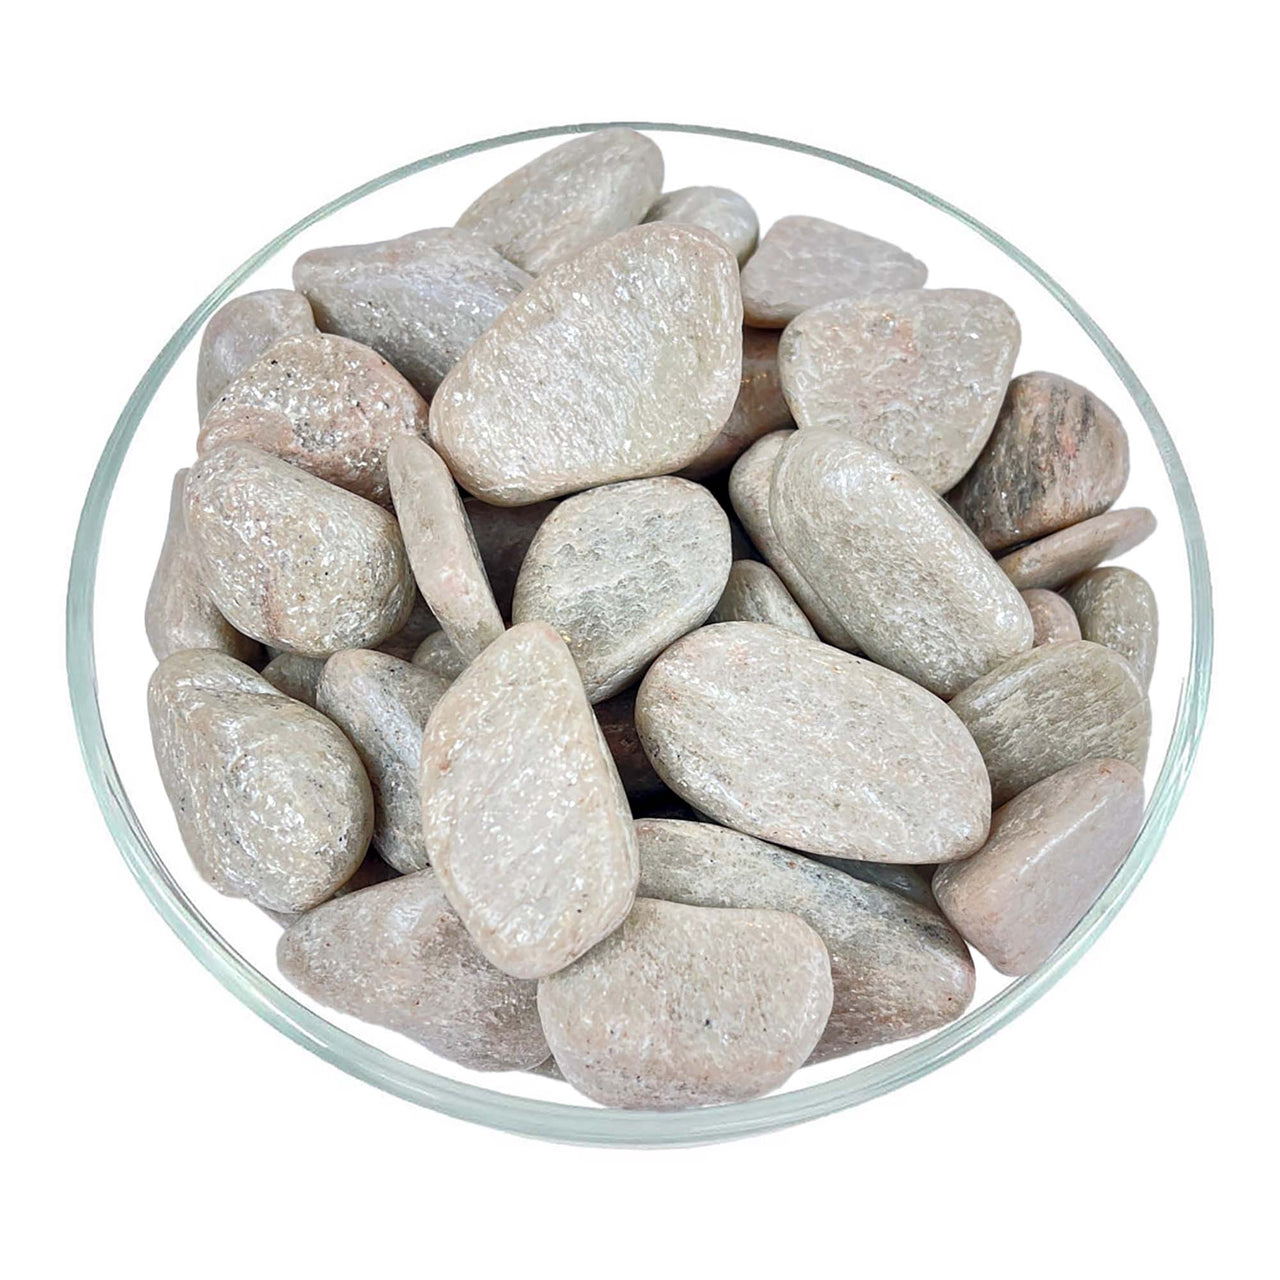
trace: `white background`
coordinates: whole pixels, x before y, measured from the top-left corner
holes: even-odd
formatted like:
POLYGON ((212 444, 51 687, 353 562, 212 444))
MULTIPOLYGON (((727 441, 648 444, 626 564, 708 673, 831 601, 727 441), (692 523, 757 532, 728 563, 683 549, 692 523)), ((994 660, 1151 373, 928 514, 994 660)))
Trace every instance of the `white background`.
POLYGON ((1276 500, 1274 98, 1261 6, 1224 3, 1185 18, 1181 6, 1004 5, 716 7, 683 5, 390 5, 46 6, 11 25, 4 96, 10 190, 4 210, 6 697, 7 908, 0 937, 6 996, 4 1164, 9 1179, 0 1263, 12 1275, 81 1275, 114 1266, 138 1276, 312 1274, 758 1274, 826 1270, 855 1275, 1265 1274, 1275 1263, 1266 1233, 1274 1201, 1275 856, 1276 500), (1208 731, 1186 798, 1154 866, 1112 929, 1047 999, 970 1055, 893 1096, 799 1129, 726 1146, 669 1152, 590 1151, 511 1138, 423 1112, 355 1081, 296 1048, 225 993, 182 948, 133 884, 96 811, 74 744, 62 670, 62 595, 77 509, 109 427, 146 364, 198 299, 268 235, 336 193, 404 161, 479 137, 542 124, 617 118, 689 120, 781 134, 843 151, 918 181, 989 222, 1050 269, 1101 322, 1161 405, 1200 498, 1215 580, 1219 650, 1208 731))

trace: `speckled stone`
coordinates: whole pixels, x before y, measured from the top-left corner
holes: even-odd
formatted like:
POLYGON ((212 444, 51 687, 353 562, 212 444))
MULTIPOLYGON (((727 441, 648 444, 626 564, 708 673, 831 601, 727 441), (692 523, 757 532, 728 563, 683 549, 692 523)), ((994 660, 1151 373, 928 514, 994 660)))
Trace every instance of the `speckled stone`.
POLYGON ((1122 654, 1131 662, 1144 688, 1149 687, 1154 667, 1158 641, 1158 612, 1155 594, 1147 581, 1140 575, 1126 567, 1112 566, 1091 571, 1075 581, 1066 591, 1067 599, 1079 621, 1080 632, 1084 639, 1101 644, 1122 654))
POLYGON ((832 1008, 832 980, 826 949, 820 937, 797 916, 777 911, 712 909, 641 898, 621 928, 573 966, 538 983, 538 1007, 550 1047, 565 1079, 588 1097, 607 1106, 669 1110, 748 1099, 778 1088, 813 1052, 832 1008))
POLYGON ((302 255, 293 267, 294 285, 308 299, 320 330, 357 341, 383 355, 423 396, 431 396, 451 367, 519 292, 526 287, 532 278, 471 233, 448 227, 421 231, 378 243, 316 249, 302 255))
POLYGON ((371 647, 397 633, 407 623, 416 601, 416 590, 396 520, 383 508, 317 478, 248 443, 231 443, 204 457, 191 468, 184 489, 187 527, 200 560, 202 578, 219 609, 240 631, 273 646, 321 657, 345 648, 371 647))
POLYGON ((1034 646, 1081 639, 1081 632, 1078 620, 1070 604, 1061 596, 1056 593, 1038 588, 1031 588, 1020 593, 1031 615, 1034 629, 1034 646))
MULTIPOLYGON (((372 886, 398 878, 400 874, 380 858, 371 848, 353 875, 334 891, 330 901, 372 886)), ((286 928, 307 914, 305 911, 285 912, 264 908, 264 913, 286 928)))
POLYGON ((210 318, 203 333, 198 356, 197 385, 199 415, 202 420, 232 381, 277 341, 285 337, 316 333, 316 327, 309 304, 302 295, 291 290, 271 289, 242 295, 227 302, 210 318))
POLYGON ((948 698, 999 663, 1032 647, 1033 627, 1027 606, 979 542, 927 485, 881 451, 841 432, 809 427, 794 434, 780 451, 773 475, 770 504, 772 524, 789 559, 871 659, 948 698))
POLYGON ((473 939, 493 964, 516 977, 540 977, 565 967, 614 930, 630 910, 638 873, 638 855, 626 796, 568 648, 548 625, 531 622, 513 627, 486 649, 452 684, 432 713, 422 746, 421 790, 427 856, 473 939))
POLYGON ((1143 811, 1143 780, 1137 769, 1121 760, 1092 758, 1043 779, 994 812, 990 837, 983 849, 969 859, 937 869, 934 888, 940 906, 962 935, 1002 973, 1016 977, 1035 971, 1077 925, 1128 854, 1141 826, 1143 811))
POLYGON ((817 633, 778 575, 764 563, 751 560, 738 560, 733 563, 723 592, 708 621, 715 622, 758 622, 779 626, 800 636, 817 639, 817 633))
POLYGON ((508 175, 473 202, 458 220, 457 226, 471 231, 525 271, 535 275, 641 221, 661 192, 664 168, 660 149, 650 139, 630 129, 615 128, 596 131, 564 142, 508 175))
POLYGON ((509 622, 517 579, 527 550, 541 524, 554 508, 557 503, 548 501, 515 508, 494 506, 471 497, 463 503, 499 610, 503 618, 509 622))
POLYGON ((1139 545, 1156 529, 1156 517, 1147 508, 1128 508, 1104 513, 1025 545, 1001 557, 997 563, 1019 589, 1038 587, 1052 589, 1060 587, 1106 560, 1121 555, 1139 545))
POLYGON ((427 671, 380 652, 356 649, 336 654, 326 661, 316 695, 316 707, 344 732, 357 751, 369 777, 374 799, 373 842, 387 863, 402 873, 418 871, 428 863, 422 832, 419 775, 423 734, 430 714, 449 684, 427 671))
POLYGON ((643 749, 635 723, 636 690, 630 689, 599 703, 594 708, 606 744, 612 756, 625 792, 632 802, 664 796, 675 799, 654 769, 643 749))
POLYGON ((846 298, 807 310, 785 329, 777 357, 783 390, 798 426, 840 430, 885 452, 936 491, 944 492, 957 483, 979 456, 995 425, 1020 345, 1020 326, 1010 307, 992 294, 970 289, 911 289, 865 297, 846 298))
POLYGON ((795 853, 709 823, 644 819, 636 823, 641 863, 639 896, 708 907, 770 909, 794 913, 821 936, 829 954, 834 994, 832 1013, 811 1060, 820 1061, 927 1032, 960 1016, 974 995, 975 971, 965 944, 936 909, 909 903, 894 891, 867 883, 795 853))
POLYGON ((774 223, 742 270, 742 296, 748 325, 781 329, 807 309, 846 297, 862 297, 887 290, 920 288, 928 275, 925 265, 893 244, 818 218, 805 216, 787 216, 774 223))
POLYGON ((512 620, 517 623, 540 620, 551 625, 564 638, 577 663, 591 702, 606 699, 633 681, 646 664, 671 643, 706 620, 723 591, 731 565, 730 529, 725 513, 706 488, 678 477, 660 477, 600 487, 564 500, 544 522, 528 549, 515 591, 512 620))
POLYGON ((445 463, 426 441, 405 438, 393 442, 388 454, 388 471, 395 510, 418 588, 452 644, 467 659, 473 658, 502 633, 504 627, 459 492, 445 463))
POLYGON ((655 202, 644 219, 645 223, 670 222, 701 227, 723 240, 742 265, 756 248, 759 232, 758 218, 753 208, 743 196, 729 189, 713 186, 692 186, 665 193, 655 202))
POLYGON ((990 777, 994 804, 1000 805, 1052 773, 1087 759, 1116 758, 1143 769, 1150 738, 1150 707, 1143 685, 1127 659, 1100 645, 1083 640, 1042 646, 1013 659, 984 676, 952 700, 949 706, 968 728, 984 757, 990 777))
POLYGON ((994 430, 979 459, 948 498, 987 547, 995 551, 1051 533, 1105 512, 1118 498, 1127 482, 1129 467, 1128 438, 1115 412, 1085 388, 1057 374, 1037 372, 1020 375, 1011 382, 994 430))
POLYGON ((278 692, 312 707, 316 706, 317 690, 327 659, 289 652, 282 652, 275 655, 262 669, 262 675, 278 692))
POLYGON ((882 667, 771 625, 739 622, 706 626, 677 642, 656 660, 640 686, 635 719, 647 755, 668 787, 697 810, 736 830, 807 852, 881 862, 932 863, 968 856, 985 840, 990 811, 989 787, 981 756, 964 727, 944 703, 914 683, 882 667))
POLYGON ((533 1067, 546 1058, 548 1050, 537 1013, 536 984, 510 977, 493 967, 477 950, 448 903, 435 874, 429 868, 341 898, 312 910, 285 931, 278 943, 277 958, 282 974, 308 996, 335 1010, 406 1035, 440 1056, 475 1070, 509 1070, 533 1067))
POLYGON ((220 892, 277 911, 303 911, 329 898, 359 867, 369 845, 374 808, 369 783, 355 750, 335 725, 314 710, 281 694, 250 667, 213 651, 182 651, 163 660, 148 685, 148 708, 155 758, 184 843, 200 875, 220 892))
POLYGON ((414 665, 426 671, 447 683, 452 683, 468 665, 466 658, 455 648, 443 632, 437 632, 426 639, 415 652, 412 660, 414 665))

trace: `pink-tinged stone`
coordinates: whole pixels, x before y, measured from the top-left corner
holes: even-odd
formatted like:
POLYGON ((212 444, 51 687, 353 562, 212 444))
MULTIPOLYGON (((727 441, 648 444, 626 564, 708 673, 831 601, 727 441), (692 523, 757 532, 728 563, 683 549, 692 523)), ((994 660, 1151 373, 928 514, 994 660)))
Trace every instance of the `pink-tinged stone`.
POLYGON ((1149 687, 1154 667, 1158 642, 1158 609, 1155 595, 1149 583, 1139 574, 1121 565, 1092 570, 1075 581, 1066 591, 1067 598, 1078 619, 1083 638, 1105 645, 1129 659, 1145 688, 1149 687))
POLYGON ((746 199, 732 190, 713 186, 692 186, 665 193, 652 206, 645 217, 644 222, 673 222, 700 227, 714 234, 726 243, 742 265, 757 246, 759 226, 755 211, 746 199))
POLYGON ((1020 593, 1031 615, 1034 629, 1034 646, 1081 639, 1081 629, 1075 613, 1066 599, 1054 592, 1038 588, 1031 588, 1020 593))
POLYGON ((713 622, 731 622, 735 621, 769 623, 811 639, 817 639, 816 632, 777 574, 767 565, 755 560, 738 560, 733 563, 726 586, 709 620, 713 622))
POLYGON ((1059 588, 1105 560, 1124 554, 1146 540, 1156 528, 1156 517, 1146 507, 1109 511, 1025 545, 999 558, 998 565, 1019 589, 1038 587, 1049 589, 1059 588))

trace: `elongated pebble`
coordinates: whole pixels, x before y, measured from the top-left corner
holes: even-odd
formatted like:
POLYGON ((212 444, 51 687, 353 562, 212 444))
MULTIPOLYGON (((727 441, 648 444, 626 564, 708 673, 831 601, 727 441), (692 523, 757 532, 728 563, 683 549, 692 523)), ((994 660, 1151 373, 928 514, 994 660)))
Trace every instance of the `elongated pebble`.
POLYGON ((817 633, 778 575, 769 566, 758 561, 738 560, 733 563, 726 586, 709 620, 713 622, 729 622, 738 621, 768 623, 812 639, 817 639, 817 633))
POLYGON ((713 186, 692 186, 665 193, 654 203, 645 217, 644 222, 671 222, 701 227, 724 241, 742 265, 756 248, 759 232, 758 218, 753 208, 743 196, 729 189, 713 186))
POLYGON ((412 663, 447 683, 452 683, 468 665, 467 660, 453 645, 442 631, 427 637, 413 655, 412 663))
POLYGON ((1155 594, 1148 582, 1139 574, 1122 566, 1111 566, 1088 572, 1067 587, 1066 596, 1079 621, 1082 638, 1107 646, 1128 658, 1145 688, 1149 687, 1154 667, 1158 641, 1158 612, 1155 594))
POLYGON ((283 652, 275 655, 263 668, 261 674, 276 690, 285 695, 312 707, 316 707, 316 693, 327 659, 289 652, 283 652))
POLYGON ((510 620, 515 587, 524 558, 535 534, 556 504, 552 500, 519 507, 497 507, 469 497, 464 505, 498 608, 504 620, 510 620))
POLYGON ((1080 625, 1071 605, 1060 594, 1039 588, 1031 588, 1020 593, 1031 615, 1034 631, 1034 646, 1081 638, 1080 625))
POLYGON ((1128 508, 1104 513, 1025 545, 1001 557, 997 564, 1020 590, 1035 587, 1057 589, 1103 561, 1121 555, 1139 545, 1156 529, 1156 517, 1147 508, 1128 508))

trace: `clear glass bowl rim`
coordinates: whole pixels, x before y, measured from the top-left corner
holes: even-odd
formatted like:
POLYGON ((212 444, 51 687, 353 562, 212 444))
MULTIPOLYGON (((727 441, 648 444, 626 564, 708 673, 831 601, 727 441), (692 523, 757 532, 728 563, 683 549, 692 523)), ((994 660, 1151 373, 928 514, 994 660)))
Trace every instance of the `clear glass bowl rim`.
POLYGON ((741 1137, 807 1121, 861 1103, 909 1083, 976 1046, 1046 993, 1092 945, 1119 911, 1150 864, 1184 790, 1202 731, 1209 693, 1213 642, 1212 594, 1203 529, 1187 475, 1164 421, 1137 376, 1092 317, 1038 265, 989 227, 950 203, 893 174, 823 148, 752 132, 702 125, 623 121, 550 126, 484 139, 414 161, 356 187, 305 216, 254 253, 199 304, 156 357, 131 395, 103 450, 82 509, 71 563, 66 618, 67 666, 73 713, 87 771, 108 827, 131 871, 156 909, 187 947, 224 986, 270 1024, 333 1065, 390 1093, 448 1115, 526 1136, 601 1146, 679 1146, 741 1137), (203 917, 182 890, 151 843, 130 802, 112 759, 97 697, 93 610, 99 544, 115 482, 128 447, 159 385, 210 316, 249 276, 304 230, 346 206, 390 184, 464 156, 527 141, 620 126, 646 131, 706 135, 778 148, 834 163, 899 189, 966 225, 1016 262, 1069 313, 1103 354, 1133 399, 1154 438, 1177 503, 1187 556, 1191 602, 1190 651, 1170 743, 1135 846, 1091 910, 1046 963, 928 1038, 837 1079, 756 1100, 675 1113, 614 1111, 514 1097, 437 1075, 379 1050, 317 1016, 244 959, 203 917))

